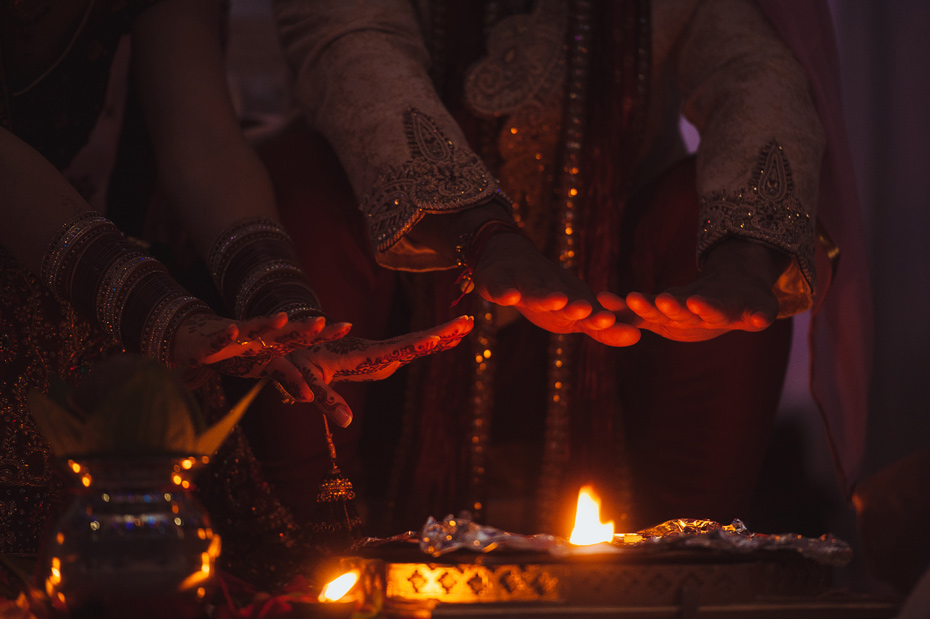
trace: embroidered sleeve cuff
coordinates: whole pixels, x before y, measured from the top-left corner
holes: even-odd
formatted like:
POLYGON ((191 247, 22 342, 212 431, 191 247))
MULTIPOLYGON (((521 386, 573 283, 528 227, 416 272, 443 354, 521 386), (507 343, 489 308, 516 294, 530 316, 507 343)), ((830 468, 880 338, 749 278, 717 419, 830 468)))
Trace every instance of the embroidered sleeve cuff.
POLYGON ((429 117, 414 109, 409 109, 404 115, 404 125, 411 158, 398 167, 387 167, 378 177, 373 189, 362 201, 362 209, 367 221, 372 244, 380 261, 387 266, 396 266, 387 254, 398 251, 409 256, 404 267, 416 270, 456 266, 437 263, 439 258, 427 250, 401 247, 403 238, 424 215, 458 212, 499 197, 500 201, 510 207, 510 203, 502 193, 497 183, 477 156, 469 150, 457 147, 429 117))
POLYGON ((733 236, 765 244, 793 256, 792 263, 780 277, 773 290, 779 302, 779 317, 786 317, 804 311, 811 306, 816 285, 816 272, 814 258, 814 219, 796 195, 788 162, 780 145, 773 140, 762 149, 757 167, 752 176, 749 186, 734 193, 719 191, 702 197, 700 205, 701 226, 698 235, 697 252, 699 264, 708 250, 726 237, 733 236))

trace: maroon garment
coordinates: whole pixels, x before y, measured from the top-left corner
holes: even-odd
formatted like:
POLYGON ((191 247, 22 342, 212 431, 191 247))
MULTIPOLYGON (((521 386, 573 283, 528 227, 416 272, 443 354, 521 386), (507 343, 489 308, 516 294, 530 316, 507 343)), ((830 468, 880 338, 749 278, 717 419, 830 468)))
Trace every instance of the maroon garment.
MULTIPOLYGON (((558 496, 566 498, 555 518, 562 534, 580 483, 594 481, 605 496, 609 513, 626 515, 619 525, 631 530, 675 517, 705 517, 725 521, 745 514, 776 411, 790 345, 791 321, 781 321, 762 333, 734 332, 704 343, 673 342, 648 333, 633 348, 611 349, 578 335, 580 350, 573 378, 568 467, 558 496), (625 493, 627 475, 632 482, 632 503, 625 493)), ((698 210, 693 161, 669 169, 659 184, 630 196, 639 157, 642 111, 649 101, 636 72, 648 72, 648 5, 639 1, 597 5, 588 96, 591 103, 583 155, 579 255, 583 278, 596 290, 659 292, 697 277, 695 232, 698 210)), ((418 366, 408 408, 407 439, 399 456, 396 527, 415 527, 428 515, 440 516, 466 507, 469 472, 468 380, 472 373, 471 349, 463 347, 418 366)), ((489 489, 486 521, 496 526, 517 526, 529 533, 541 516, 514 505, 511 495, 534 496, 541 457, 546 387, 547 334, 521 320, 499 331, 487 469, 489 489)), ((450 276, 444 273, 421 285, 415 306, 425 323, 449 316, 450 276)), ((463 120, 464 111, 454 113, 474 147, 487 140, 488 123, 463 120)), ((456 55, 471 48, 450 40, 447 87, 461 77, 454 70, 469 63, 456 55)), ((473 298, 469 312, 483 312, 473 298)))
POLYGON ((818 259, 822 277, 821 288, 814 308, 811 329, 811 389, 815 400, 821 408, 838 474, 847 494, 858 480, 864 454, 869 382, 871 377, 874 321, 872 296, 863 224, 854 172, 842 115, 840 91, 840 72, 832 21, 826 2, 794 2, 790 0, 759 0, 761 7, 808 73, 812 96, 827 137, 821 177, 817 219, 841 253, 833 265, 832 278, 823 256, 818 259))

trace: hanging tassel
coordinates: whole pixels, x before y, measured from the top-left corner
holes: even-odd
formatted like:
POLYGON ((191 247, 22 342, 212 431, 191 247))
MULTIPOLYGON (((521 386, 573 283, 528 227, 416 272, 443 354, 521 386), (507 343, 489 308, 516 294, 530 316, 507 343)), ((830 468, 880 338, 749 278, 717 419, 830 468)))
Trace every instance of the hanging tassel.
POLYGON ((335 447, 327 418, 323 415, 325 436, 329 450, 332 468, 323 478, 317 490, 316 504, 312 520, 314 533, 320 547, 327 553, 340 554, 347 550, 360 539, 362 522, 355 505, 355 492, 351 481, 343 475, 337 464, 335 447))

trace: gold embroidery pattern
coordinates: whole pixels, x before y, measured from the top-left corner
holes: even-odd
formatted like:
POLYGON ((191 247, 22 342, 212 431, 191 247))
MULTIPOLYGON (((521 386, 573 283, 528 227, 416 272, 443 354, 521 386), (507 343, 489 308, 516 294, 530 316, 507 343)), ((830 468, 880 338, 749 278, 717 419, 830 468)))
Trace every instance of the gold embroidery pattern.
POLYGON ((550 236, 554 227, 552 202, 554 198, 555 164, 561 136, 567 62, 565 40, 566 12, 564 3, 547 0, 536 3, 531 14, 516 14, 499 21, 488 34, 488 54, 471 68, 465 78, 464 94, 465 104, 472 113, 483 118, 506 118, 497 140, 501 164, 496 174, 502 186, 514 202, 514 216, 538 247, 549 247, 550 236))
POLYGON ((373 192, 362 201, 362 209, 368 220, 373 243, 378 252, 387 251, 398 241, 427 213, 446 213, 462 210, 497 196, 505 203, 509 204, 479 158, 470 151, 458 148, 443 133, 429 117, 413 108, 404 113, 404 122, 411 158, 398 168, 390 166, 379 176, 373 192))
POLYGON ((467 107, 478 116, 487 118, 507 115, 533 100, 544 101, 551 98, 551 93, 559 90, 564 80, 565 64, 564 35, 565 16, 563 3, 546 0, 535 6, 532 14, 516 14, 500 21, 490 31, 487 44, 488 55, 471 68, 465 78, 464 96, 467 107))
POLYGON ((761 242, 794 256, 810 289, 814 291, 816 284, 816 272, 814 266, 814 219, 796 195, 789 164, 780 145, 773 139, 761 149, 757 165, 748 190, 741 190, 734 196, 719 191, 700 199, 701 228, 698 235, 697 252, 700 257, 715 244, 729 235, 761 242))

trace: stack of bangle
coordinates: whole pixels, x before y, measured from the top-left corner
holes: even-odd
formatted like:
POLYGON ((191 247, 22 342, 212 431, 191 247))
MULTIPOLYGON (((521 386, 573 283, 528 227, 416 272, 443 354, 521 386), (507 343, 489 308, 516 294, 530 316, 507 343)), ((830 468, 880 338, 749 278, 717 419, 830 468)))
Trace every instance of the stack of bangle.
POLYGON ((526 234, 519 225, 512 221, 492 219, 483 223, 475 231, 464 233, 459 236, 456 251, 457 265, 461 270, 456 282, 460 286, 461 294, 452 304, 454 306, 466 295, 474 289, 473 275, 478 259, 489 239, 496 234, 505 233, 513 233, 526 237, 526 234))
POLYGON ((219 235, 210 253, 208 265, 217 287, 237 318, 242 319, 285 312, 291 320, 322 315, 319 302, 298 262, 293 240, 279 224, 267 218, 252 218, 238 222, 219 235))
POLYGON ((162 264, 147 255, 138 245, 126 238, 112 222, 94 212, 85 212, 65 224, 50 245, 42 264, 41 278, 58 298, 71 304, 79 314, 96 323, 128 349, 138 351, 171 366, 173 335, 185 319, 196 313, 210 313, 208 306, 178 285, 162 264))

